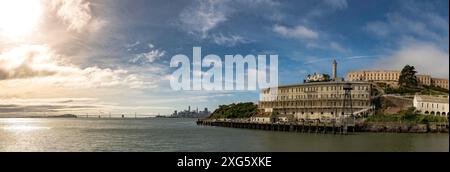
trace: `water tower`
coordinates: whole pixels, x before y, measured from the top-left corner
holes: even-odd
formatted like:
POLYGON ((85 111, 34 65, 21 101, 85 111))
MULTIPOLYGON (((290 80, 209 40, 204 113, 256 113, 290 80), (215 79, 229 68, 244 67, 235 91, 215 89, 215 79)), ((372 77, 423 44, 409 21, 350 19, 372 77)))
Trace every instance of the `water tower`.
POLYGON ((344 92, 343 107, 343 114, 342 114, 344 118, 350 117, 353 116, 352 99, 351 90, 353 90, 351 83, 345 83, 343 87, 344 92), (349 111, 349 116, 348 114, 349 111))

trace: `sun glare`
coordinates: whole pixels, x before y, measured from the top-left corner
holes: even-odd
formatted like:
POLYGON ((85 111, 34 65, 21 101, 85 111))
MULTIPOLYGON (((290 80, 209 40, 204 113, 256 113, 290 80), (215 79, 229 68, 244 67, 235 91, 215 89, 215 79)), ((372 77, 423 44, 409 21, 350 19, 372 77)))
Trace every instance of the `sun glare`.
POLYGON ((30 34, 37 29, 38 24, 42 14, 42 7, 41 0, 0 0, 0 36, 16 39, 26 36, 30 34))

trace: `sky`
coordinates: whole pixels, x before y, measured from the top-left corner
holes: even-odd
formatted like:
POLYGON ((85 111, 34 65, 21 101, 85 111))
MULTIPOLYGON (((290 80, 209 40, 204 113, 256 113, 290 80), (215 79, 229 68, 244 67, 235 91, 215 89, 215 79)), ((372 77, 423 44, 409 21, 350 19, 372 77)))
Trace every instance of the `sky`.
POLYGON ((0 117, 31 115, 48 115, 69 113, 78 114, 124 114, 167 115, 176 110, 186 109, 190 105, 191 109, 207 107, 212 110, 222 104, 237 102, 257 102, 259 91, 175 91, 170 88, 169 77, 175 69, 170 67, 170 59, 177 54, 185 54, 192 58, 193 47, 202 47, 202 54, 216 54, 223 58, 227 54, 278 55, 278 76, 280 85, 300 83, 308 73, 331 73, 331 63, 334 58, 338 61, 338 76, 344 76, 350 70, 376 69, 399 70, 406 64, 414 65, 419 73, 441 78, 449 78, 449 17, 448 0, 381 0, 373 1, 351 0, 195 0, 71 0, 1 0, 0 5, 0 117))

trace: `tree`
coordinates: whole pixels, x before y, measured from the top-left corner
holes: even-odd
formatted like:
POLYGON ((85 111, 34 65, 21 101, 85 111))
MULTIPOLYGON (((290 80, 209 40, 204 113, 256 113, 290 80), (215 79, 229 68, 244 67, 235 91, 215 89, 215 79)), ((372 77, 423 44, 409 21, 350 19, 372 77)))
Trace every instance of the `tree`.
POLYGON ((326 74, 322 75, 324 76, 324 81, 331 81, 331 79, 330 75, 326 74))
POLYGON ((399 86, 402 88, 415 88, 418 86, 418 82, 416 76, 417 71, 416 71, 414 66, 406 65, 402 70, 399 79, 399 86))

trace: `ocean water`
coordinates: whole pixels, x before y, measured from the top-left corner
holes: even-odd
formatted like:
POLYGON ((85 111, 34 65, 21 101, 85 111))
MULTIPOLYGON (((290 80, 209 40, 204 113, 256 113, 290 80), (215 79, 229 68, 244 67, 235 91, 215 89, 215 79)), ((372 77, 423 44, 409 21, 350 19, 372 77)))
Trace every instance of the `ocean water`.
POLYGON ((163 118, 141 119, 86 119, 21 118, 0 118, 0 152, 36 151, 65 152, 117 151, 150 152, 196 151, 205 152, 217 151, 229 152, 234 151, 243 152, 285 152, 289 151, 298 152, 353 152, 358 151, 383 152, 387 151, 402 152, 426 152, 430 151, 449 152, 449 134, 404 134, 376 133, 356 133, 349 135, 341 135, 281 132, 202 126, 197 126, 194 119, 175 119, 163 118))

